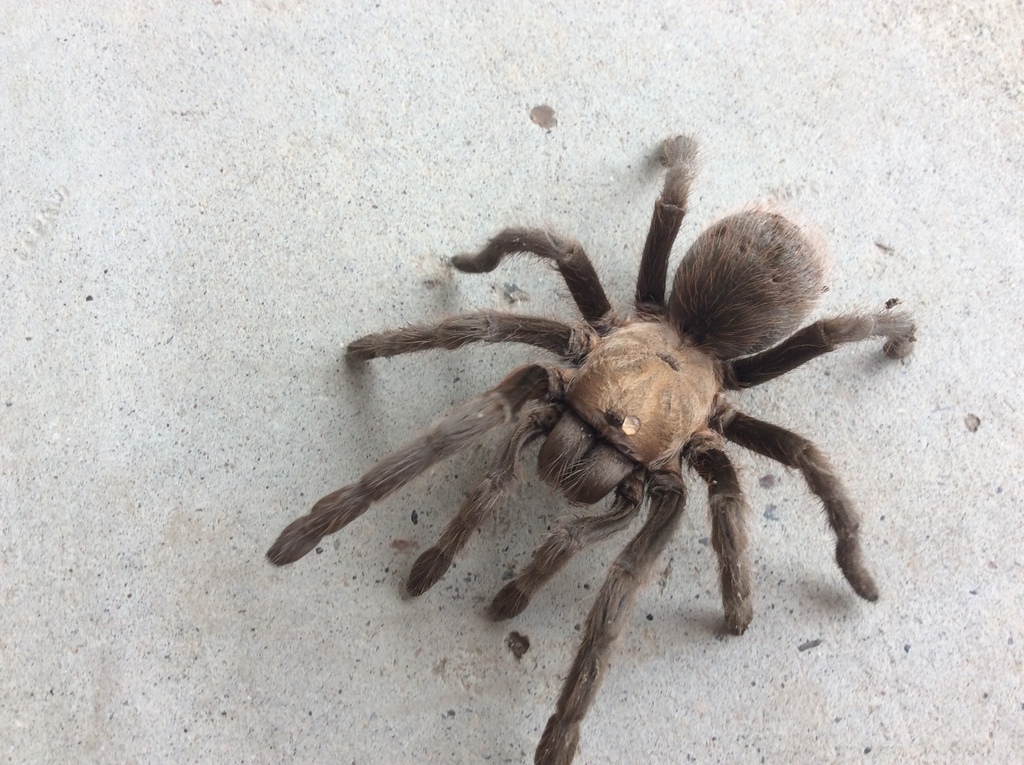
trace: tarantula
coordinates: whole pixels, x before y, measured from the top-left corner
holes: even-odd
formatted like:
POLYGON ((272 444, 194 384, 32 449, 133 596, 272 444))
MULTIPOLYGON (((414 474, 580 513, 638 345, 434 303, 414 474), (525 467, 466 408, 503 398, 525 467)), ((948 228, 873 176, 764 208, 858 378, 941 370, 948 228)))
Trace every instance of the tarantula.
POLYGON ((577 243, 540 229, 505 229, 478 253, 453 257, 453 267, 468 273, 492 272, 506 256, 523 253, 550 261, 561 273, 584 321, 573 325, 545 318, 481 311, 361 337, 348 345, 348 358, 362 360, 436 348, 454 349, 473 342, 516 342, 536 346, 557 356, 562 363, 538 362, 515 370, 496 386, 444 417, 419 437, 377 463, 360 480, 323 497, 309 513, 287 526, 266 555, 276 566, 291 563, 435 463, 456 453, 495 427, 513 423, 492 468, 468 496, 437 542, 416 560, 406 585, 410 595, 420 596, 440 579, 474 532, 499 506, 513 484, 522 448, 541 438, 537 467, 543 479, 573 503, 590 505, 615 492, 607 512, 564 518, 535 551, 523 570, 495 596, 489 614, 498 621, 518 615, 537 591, 578 552, 628 527, 648 498, 650 508, 642 527, 617 557, 588 615, 581 644, 535 754, 536 764, 569 764, 577 748, 581 721, 592 703, 612 650, 645 579, 678 525, 685 504, 684 464, 706 483, 726 628, 738 636, 753 618, 746 521, 748 505, 724 443, 731 442, 798 470, 823 504, 836 540, 836 562, 854 591, 868 602, 878 599, 878 589, 861 556, 858 514, 825 456, 804 437, 736 410, 722 393, 765 383, 841 345, 874 337, 885 338, 883 353, 896 360, 909 354, 916 330, 909 315, 889 310, 836 316, 797 329, 824 290, 824 257, 804 232, 784 216, 767 209, 751 209, 721 219, 699 235, 678 266, 667 302, 665 292, 669 255, 683 219, 697 165, 695 139, 681 135, 663 142, 660 155, 668 175, 656 204, 641 259, 632 315, 615 312, 586 253, 577 243))

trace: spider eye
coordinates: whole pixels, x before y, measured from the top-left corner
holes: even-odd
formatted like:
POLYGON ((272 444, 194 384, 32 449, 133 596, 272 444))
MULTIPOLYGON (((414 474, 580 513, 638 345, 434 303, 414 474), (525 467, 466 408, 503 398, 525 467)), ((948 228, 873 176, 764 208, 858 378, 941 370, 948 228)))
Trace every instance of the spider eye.
POLYGON ((608 410, 605 414, 605 418, 608 423, 614 427, 621 427, 623 424, 623 416, 614 410, 608 410))

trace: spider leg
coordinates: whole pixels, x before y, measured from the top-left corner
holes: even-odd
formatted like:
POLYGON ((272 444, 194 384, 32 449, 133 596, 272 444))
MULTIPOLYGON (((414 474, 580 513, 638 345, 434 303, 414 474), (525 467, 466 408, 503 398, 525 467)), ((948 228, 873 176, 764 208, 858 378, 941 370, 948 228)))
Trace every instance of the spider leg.
POLYGON ((504 586, 491 603, 489 612, 492 619, 499 621, 514 617, 525 609, 533 595, 579 552, 621 531, 635 518, 644 495, 642 474, 637 470, 618 485, 615 499, 608 512, 599 515, 575 516, 564 519, 559 525, 534 552, 528 565, 516 578, 504 586))
POLYGON ((663 142, 661 149, 661 162, 668 170, 661 197, 656 201, 642 256, 635 297, 636 306, 639 311, 661 313, 664 308, 668 261, 671 250, 687 210, 689 189, 697 173, 697 141, 689 136, 677 136, 663 142))
POLYGON ((736 471, 727 455, 722 449, 714 447, 699 447, 686 453, 687 462, 707 484, 712 530, 712 545, 718 558, 721 590, 727 628, 734 634, 742 634, 752 619, 751 589, 747 526, 746 521, 749 511, 736 471))
POLYGON ((592 703, 610 657, 610 653, 633 607, 637 593, 657 558, 671 537, 682 515, 685 504, 685 489, 679 474, 658 473, 653 476, 648 488, 652 498, 650 513, 642 528, 616 559, 588 615, 581 644, 561 692, 555 713, 550 717, 535 754, 535 765, 568 765, 574 756, 579 738, 581 721, 592 703))
POLYGON ((843 344, 878 337, 887 338, 882 350, 888 357, 898 359, 909 355, 915 340, 915 324, 908 313, 884 311, 873 314, 852 314, 821 320, 801 329, 777 345, 755 355, 725 363, 725 385, 727 389, 741 389, 755 386, 780 376, 821 355, 834 350, 843 344))
POLYGON ((417 559, 408 578, 407 590, 411 596, 419 596, 435 584, 446 572, 455 556, 467 543, 472 533, 498 508, 517 477, 520 452, 529 443, 550 430, 558 419, 560 409, 552 404, 533 408, 523 414, 489 472, 467 497, 456 515, 447 526, 436 545, 427 550, 417 559))
POLYGON ((836 549, 836 560, 844 576, 857 594, 870 602, 878 599, 878 589, 864 563, 859 536, 859 515, 826 457, 807 439, 781 427, 755 418, 728 407, 712 420, 712 426, 730 441, 783 464, 800 470, 812 492, 816 494, 823 503, 829 523, 837 538, 836 549))
POLYGON ((553 261, 564 279, 572 296, 585 320, 593 326, 601 326, 611 313, 612 308, 589 257, 578 243, 564 239, 541 229, 509 228, 497 233, 479 253, 456 255, 451 261, 454 268, 467 273, 492 272, 506 256, 521 253, 527 253, 553 261))
POLYGON ((492 311, 482 311, 446 318, 433 324, 421 324, 367 335, 351 342, 345 352, 349 359, 364 360, 438 348, 451 350, 473 342, 499 343, 504 342, 518 342, 543 348, 570 362, 579 363, 587 356, 594 339, 593 332, 581 325, 573 327, 558 321, 539 317, 508 314, 492 311))
POLYGON ((535 363, 514 371, 495 387, 466 403, 437 422, 432 428, 377 463, 357 482, 341 488, 319 500, 308 514, 297 519, 284 529, 267 553, 268 559, 277 566, 296 561, 313 549, 323 536, 336 532, 361 515, 371 504, 384 498, 436 463, 460 450, 493 428, 509 421, 528 400, 549 400, 561 394, 563 383, 557 368, 535 363))

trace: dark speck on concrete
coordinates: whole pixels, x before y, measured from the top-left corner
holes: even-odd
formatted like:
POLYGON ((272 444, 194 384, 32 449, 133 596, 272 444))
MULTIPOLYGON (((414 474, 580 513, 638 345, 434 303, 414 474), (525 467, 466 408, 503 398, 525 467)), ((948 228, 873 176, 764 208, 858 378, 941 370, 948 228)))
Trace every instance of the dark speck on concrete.
POLYGON ((529 300, 528 294, 518 286, 512 283, 506 283, 503 288, 502 293, 504 300, 510 304, 515 304, 520 302, 524 302, 529 300))
POLYGON ((554 109, 546 104, 535 106, 530 112, 530 119, 536 124, 544 129, 549 130, 557 126, 557 121, 554 109))
POLYGON ((530 648, 530 641, 527 636, 515 631, 511 631, 506 638, 506 645, 517 660, 521 659, 530 648))

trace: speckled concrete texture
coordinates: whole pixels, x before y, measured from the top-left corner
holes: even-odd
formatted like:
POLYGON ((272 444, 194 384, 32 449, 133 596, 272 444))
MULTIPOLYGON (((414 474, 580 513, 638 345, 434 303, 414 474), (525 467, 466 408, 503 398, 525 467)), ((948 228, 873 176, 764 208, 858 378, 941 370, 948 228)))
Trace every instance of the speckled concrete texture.
POLYGON ((688 515, 643 592, 585 728, 577 763, 1012 763, 1024 758, 1024 401, 1024 214, 1024 9, 1019 2, 708 4, 519 3, 462 8, 437 4, 253 2, 27 4, 2 0, 0 28, 0 749, 6 762, 528 763, 568 667, 590 602, 625 535, 581 555, 512 623, 488 623, 484 607, 566 508, 532 474, 436 588, 415 601, 401 594, 412 560, 433 541, 491 458, 493 439, 437 467, 290 567, 275 570, 262 556, 283 526, 453 406, 538 354, 519 346, 476 347, 348 366, 343 346, 368 331, 485 307, 572 318, 575 312, 556 273, 524 258, 482 276, 453 274, 444 263, 509 224, 542 224, 581 240, 618 304, 628 304, 659 177, 651 162, 661 138, 686 130, 703 143, 702 169, 679 242, 753 199, 773 199, 818 229, 835 261, 820 316, 902 300, 919 321, 919 343, 906 362, 885 361, 877 342, 848 347, 735 399, 746 411, 806 434, 827 451, 863 513, 866 551, 883 593, 877 605, 857 600, 834 565, 830 532, 799 474, 734 450, 752 508, 755 621, 742 638, 724 636, 704 493, 695 480, 688 515), (520 660, 505 643, 512 629, 530 639, 520 660), (546 129, 530 118, 541 104, 554 110, 546 129))

